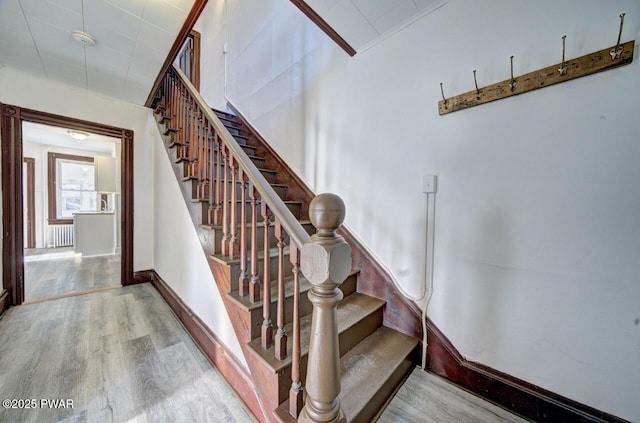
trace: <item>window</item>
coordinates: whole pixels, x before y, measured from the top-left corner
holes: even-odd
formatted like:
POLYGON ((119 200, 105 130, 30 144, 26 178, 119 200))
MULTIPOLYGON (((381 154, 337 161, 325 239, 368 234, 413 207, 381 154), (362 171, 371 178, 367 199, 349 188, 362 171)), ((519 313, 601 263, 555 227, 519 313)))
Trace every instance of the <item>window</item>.
POLYGON ((77 156, 57 153, 48 153, 48 182, 49 224, 72 224, 73 213, 84 211, 97 211, 95 185, 95 171, 92 157, 77 156))

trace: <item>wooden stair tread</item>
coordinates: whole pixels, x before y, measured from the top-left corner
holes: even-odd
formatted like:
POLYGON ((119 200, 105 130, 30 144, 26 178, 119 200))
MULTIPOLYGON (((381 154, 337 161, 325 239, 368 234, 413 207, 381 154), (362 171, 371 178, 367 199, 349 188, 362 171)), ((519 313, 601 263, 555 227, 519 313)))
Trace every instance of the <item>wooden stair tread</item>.
POLYGON ((418 344, 418 340, 386 327, 380 327, 341 358, 341 388, 340 401, 348 421, 352 422, 361 421, 371 421, 381 410, 399 383, 413 366, 413 360, 412 355, 418 344))
MULTIPOLYGON (((385 301, 359 293, 355 293, 343 299, 338 305, 337 309, 338 329, 338 333, 344 332, 381 308, 385 305, 385 301)), ((266 350, 262 348, 260 338, 257 338, 248 343, 249 350, 259 358, 273 373, 277 373, 291 364, 291 342, 287 346, 287 358, 284 360, 276 360, 273 347, 266 350)), ((308 355, 310 338, 311 322, 312 314, 300 318, 300 341, 301 357, 308 355)), ((285 325, 286 334, 292 334, 292 324, 285 325)))

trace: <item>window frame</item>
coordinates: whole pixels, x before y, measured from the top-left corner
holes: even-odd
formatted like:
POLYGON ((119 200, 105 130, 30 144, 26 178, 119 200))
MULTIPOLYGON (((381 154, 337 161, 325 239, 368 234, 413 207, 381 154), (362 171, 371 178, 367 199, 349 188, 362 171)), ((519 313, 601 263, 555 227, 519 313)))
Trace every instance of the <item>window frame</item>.
POLYGON ((94 157, 81 156, 61 153, 48 152, 47 187, 48 185, 48 217, 47 221, 49 225, 56 225, 73 224, 73 219, 65 218, 59 218, 57 208, 57 160, 64 160, 89 163, 94 163, 94 157))

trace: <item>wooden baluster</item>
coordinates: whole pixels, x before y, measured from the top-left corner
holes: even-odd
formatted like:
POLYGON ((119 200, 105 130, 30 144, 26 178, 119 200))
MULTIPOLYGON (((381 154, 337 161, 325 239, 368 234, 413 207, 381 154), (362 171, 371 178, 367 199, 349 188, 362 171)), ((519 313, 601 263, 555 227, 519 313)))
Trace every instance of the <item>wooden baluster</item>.
POLYGON ((175 88, 176 84, 175 80, 171 77, 169 88, 169 107, 168 111, 169 115, 169 127, 173 127, 175 118, 174 116, 176 104, 175 99, 175 88))
POLYGON ((237 243, 238 239, 237 228, 237 207, 238 203, 237 198, 237 178, 238 164, 235 158, 233 156, 231 159, 231 208, 230 229, 229 250, 228 254, 230 258, 237 257, 238 246, 237 243))
POLYGON ((298 418, 304 404, 303 399, 303 389, 301 381, 300 364, 301 359, 300 336, 300 299, 299 276, 300 272, 299 253, 298 247, 291 239, 290 244, 290 261, 293 267, 292 268, 294 286, 293 293, 293 303, 292 354, 291 358, 292 362, 291 366, 292 376, 291 375, 292 382, 289 394, 289 412, 294 418, 298 418))
POLYGON ((246 192, 248 179, 242 168, 239 169, 240 193, 240 265, 239 288, 240 295, 245 296, 249 295, 249 279, 247 271, 247 248, 246 229, 247 225, 246 214, 246 192))
MULTIPOLYGON (((176 130, 178 125, 177 124, 177 117, 179 108, 181 103, 178 95, 180 82, 177 78, 173 80, 172 93, 172 110, 170 122, 170 129, 176 130)), ((175 133, 171 136, 175 138, 175 133)))
POLYGON ((210 144, 209 159, 210 175, 209 202, 209 210, 208 214, 209 219, 208 223, 212 226, 215 222, 215 217, 214 213, 216 205, 215 193, 214 189, 215 179, 215 171, 216 167, 215 158, 218 150, 217 143, 217 135, 214 129, 211 127, 212 139, 210 144))
POLYGON ((259 195, 253 184, 250 188, 251 212, 251 278, 249 286, 249 300, 253 303, 259 301, 260 297, 260 283, 258 269, 258 261, 257 220, 258 212, 257 207, 259 195))
POLYGON ((222 186, 222 154, 223 142, 218 135, 216 145, 216 165, 215 200, 214 217, 213 221, 215 225, 221 225, 221 214, 222 198, 221 194, 222 186))
POLYGON ((195 177, 195 159, 197 151, 196 139, 195 135, 196 117, 196 111, 194 102, 193 98, 189 95, 189 106, 190 110, 189 117, 188 145, 189 172, 188 177, 195 177))
POLYGON ((188 141, 188 128, 189 106, 189 94, 184 86, 182 88, 182 97, 181 101, 182 105, 180 115, 180 136, 177 141, 179 144, 180 158, 187 159, 188 141))
POLYGON ((222 162, 223 184, 222 213, 222 244, 221 253, 223 256, 228 254, 230 237, 229 232, 229 194, 228 190, 229 180, 228 176, 229 172, 229 160, 228 151, 225 145, 222 143, 222 162))
POLYGON ((275 357, 279 360, 284 360, 287 356, 287 335, 285 329, 285 293, 284 260, 284 249, 285 245, 283 228, 279 220, 276 220, 274 231, 278 249, 278 289, 277 312, 277 330, 275 338, 275 357))
POLYGON ((178 100, 176 122, 176 128, 177 132, 175 135, 175 142, 179 145, 177 149, 177 158, 181 157, 181 146, 183 138, 183 131, 182 116, 184 112, 185 104, 183 86, 179 84, 178 91, 178 100))
MULTIPOLYGON (((211 178, 212 172, 210 163, 211 157, 210 153, 212 149, 212 128, 208 120, 209 119, 205 119, 203 128, 205 136, 204 147, 203 163, 204 169, 204 186, 203 199, 208 201, 210 204, 211 178)), ((209 215, 206 221, 208 223, 209 215)))
POLYGON ((196 161, 196 176, 198 181, 198 185, 197 198, 202 200, 204 191, 204 178, 203 174, 204 170, 203 161, 203 148, 204 144, 203 123, 203 117, 200 108, 197 108, 196 131, 197 148, 196 161))
POLYGON ((199 152, 198 163, 199 179, 201 183, 201 190, 200 194, 199 199, 205 199, 205 187, 206 171, 207 169, 205 165, 206 149, 206 142, 205 123, 205 119, 203 113, 199 108, 199 113, 200 117, 199 122, 199 127, 198 131, 200 140, 199 141, 200 145, 199 152))
POLYGON ((309 205, 309 217, 317 231, 301 249, 301 269, 305 277, 313 286, 307 295, 313 305, 313 309, 306 381, 307 400, 298 420, 300 422, 347 422, 340 405, 340 365, 336 307, 344 295, 337 287, 347 278, 351 268, 351 247, 335 232, 344 220, 345 210, 343 201, 335 194, 322 194, 315 197, 309 205))
POLYGON ((270 270, 270 241, 269 230, 270 226, 271 212, 267 204, 263 198, 262 207, 262 212, 264 231, 263 237, 264 241, 263 279, 263 321, 261 335, 261 344, 264 349, 267 349, 273 346, 273 327, 271 317, 271 294, 270 285, 271 281, 270 270))

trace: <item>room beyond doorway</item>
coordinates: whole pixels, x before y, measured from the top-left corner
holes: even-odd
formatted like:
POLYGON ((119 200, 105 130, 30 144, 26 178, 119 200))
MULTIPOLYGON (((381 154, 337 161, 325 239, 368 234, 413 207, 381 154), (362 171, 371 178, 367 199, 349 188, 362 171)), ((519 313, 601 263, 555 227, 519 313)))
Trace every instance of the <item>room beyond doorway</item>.
POLYGON ((121 285, 120 262, 122 217, 120 195, 121 139, 83 131, 76 131, 62 127, 30 122, 22 122, 22 150, 26 168, 27 161, 31 166, 32 172, 24 172, 23 192, 24 218, 24 301, 29 302, 75 294, 121 285))

